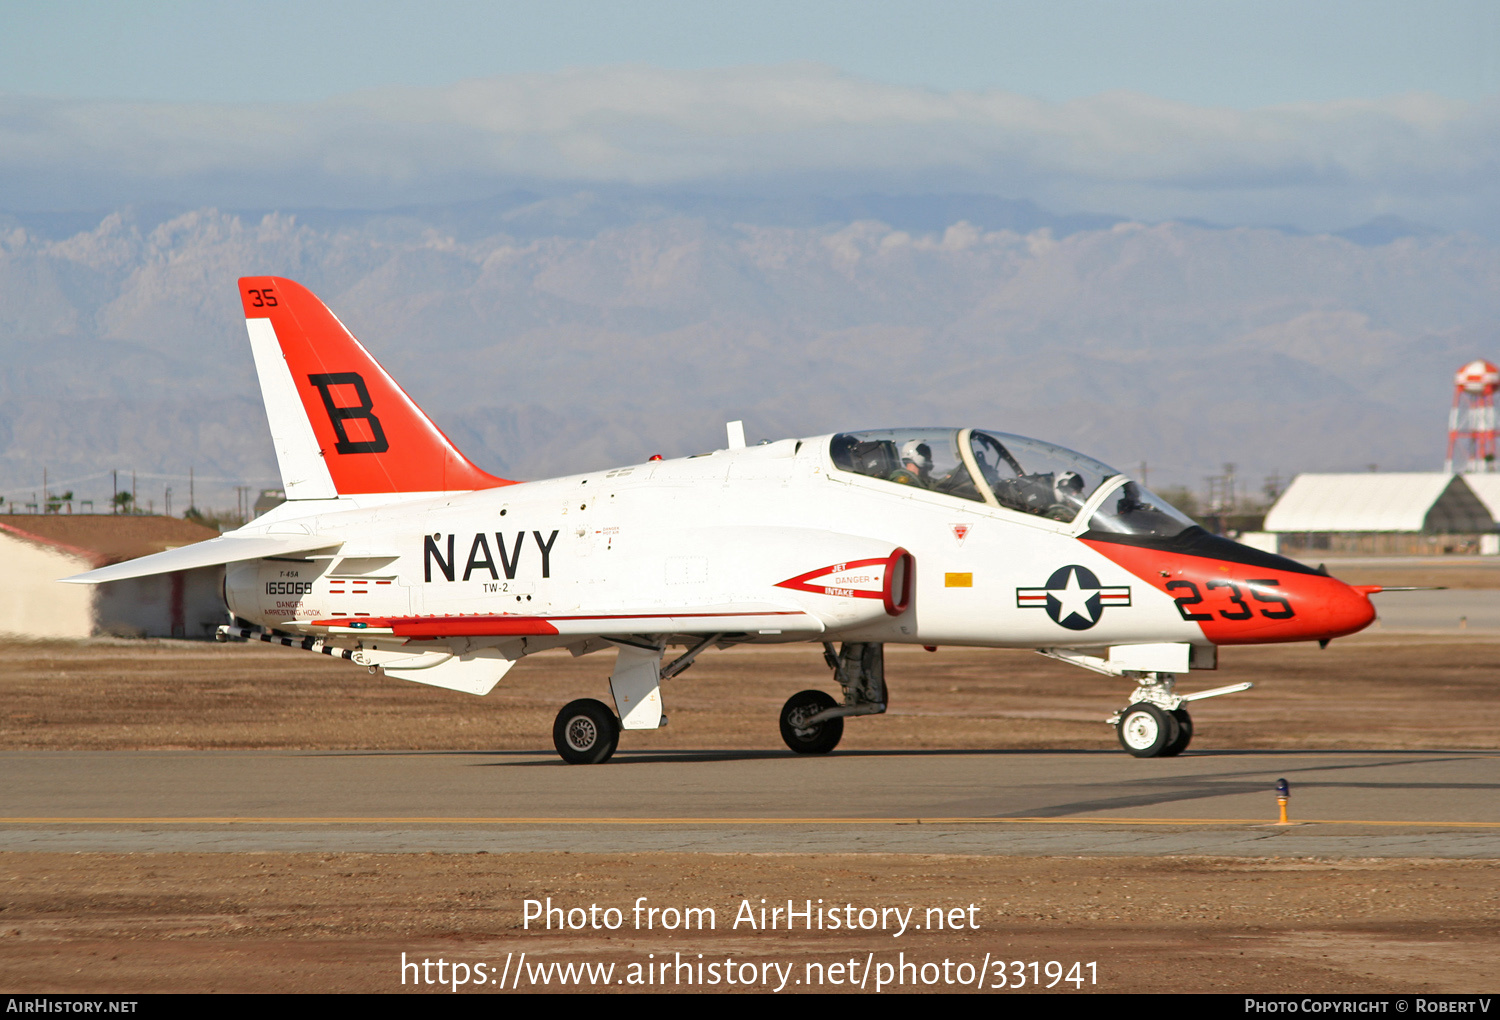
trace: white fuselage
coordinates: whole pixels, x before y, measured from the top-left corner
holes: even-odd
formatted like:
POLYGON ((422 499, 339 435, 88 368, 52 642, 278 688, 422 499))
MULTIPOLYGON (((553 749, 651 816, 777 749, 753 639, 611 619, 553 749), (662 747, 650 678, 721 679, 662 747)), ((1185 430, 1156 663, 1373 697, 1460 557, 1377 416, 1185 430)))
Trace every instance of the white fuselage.
POLYGON ((322 535, 345 542, 334 556, 254 560, 228 566, 225 595, 236 616, 279 631, 315 633, 314 620, 497 614, 556 617, 574 613, 644 613, 653 607, 776 606, 800 610, 816 623, 753 628, 742 639, 773 641, 806 639, 1028 647, 1205 641, 1169 598, 1076 538, 1112 486, 1102 486, 1074 523, 1068 524, 840 470, 832 462, 826 435, 471 492, 291 501, 246 528, 247 533, 322 535), (1062 628, 1046 610, 1048 580, 1068 565, 1087 568, 1107 595, 1089 611, 1087 630, 1062 628), (904 611, 872 596, 881 567, 842 569, 844 565, 889 557, 900 548, 910 553, 915 578, 904 611), (821 572, 810 584, 786 586, 785 581, 821 572))

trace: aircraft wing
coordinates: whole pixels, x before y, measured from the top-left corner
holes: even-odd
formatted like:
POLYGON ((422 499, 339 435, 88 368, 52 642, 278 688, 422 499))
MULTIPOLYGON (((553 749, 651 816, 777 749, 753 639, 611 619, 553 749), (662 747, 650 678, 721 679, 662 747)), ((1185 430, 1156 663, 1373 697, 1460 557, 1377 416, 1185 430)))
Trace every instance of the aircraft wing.
POLYGON ((302 534, 293 535, 265 534, 242 536, 231 533, 207 541, 137 558, 61 579, 71 583, 94 584, 275 556, 298 556, 316 550, 337 548, 344 540, 322 536, 302 534))
POLYGON ((429 639, 461 637, 658 634, 704 634, 737 633, 808 635, 820 633, 825 629, 820 619, 799 609, 764 603, 725 604, 612 610, 607 612, 551 614, 474 614, 357 619, 341 617, 314 620, 312 624, 338 634, 385 634, 414 639, 429 639))

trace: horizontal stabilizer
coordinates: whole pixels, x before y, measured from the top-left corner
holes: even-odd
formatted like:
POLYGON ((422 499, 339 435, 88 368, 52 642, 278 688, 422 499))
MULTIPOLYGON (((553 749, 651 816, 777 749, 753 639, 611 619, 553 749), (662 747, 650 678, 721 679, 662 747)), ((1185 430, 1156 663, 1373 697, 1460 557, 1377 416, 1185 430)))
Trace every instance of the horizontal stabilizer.
POLYGON ((138 558, 62 579, 70 583, 94 584, 276 556, 294 556, 321 549, 334 549, 342 544, 342 540, 313 535, 269 535, 263 534, 242 536, 231 533, 210 540, 138 558))
POLYGON ((467 637, 578 635, 757 633, 761 634, 818 634, 825 628, 816 617, 798 610, 763 603, 670 608, 660 607, 640 611, 624 610, 607 613, 553 615, 483 614, 356 619, 337 617, 312 621, 314 626, 328 627, 331 633, 388 634, 411 639, 467 637))

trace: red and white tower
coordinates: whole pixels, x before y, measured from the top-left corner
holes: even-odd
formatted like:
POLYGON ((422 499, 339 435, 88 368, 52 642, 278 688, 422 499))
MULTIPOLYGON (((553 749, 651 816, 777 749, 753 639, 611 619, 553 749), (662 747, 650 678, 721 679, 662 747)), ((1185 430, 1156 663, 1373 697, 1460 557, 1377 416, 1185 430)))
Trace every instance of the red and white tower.
POLYGON ((1494 402, 1495 391, 1500 385, 1500 369, 1486 360, 1474 360, 1456 372, 1453 405, 1450 414, 1447 461, 1444 470, 1451 474, 1456 471, 1455 450, 1465 457, 1462 473, 1492 472, 1496 470, 1496 422, 1494 402), (1466 456, 1460 447, 1466 443, 1466 456))

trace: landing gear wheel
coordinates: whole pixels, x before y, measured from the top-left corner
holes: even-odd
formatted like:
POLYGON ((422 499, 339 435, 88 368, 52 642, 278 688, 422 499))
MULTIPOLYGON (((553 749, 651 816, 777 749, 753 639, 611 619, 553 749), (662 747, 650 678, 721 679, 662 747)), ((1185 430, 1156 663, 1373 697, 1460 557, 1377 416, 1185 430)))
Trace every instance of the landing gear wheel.
POLYGON ((557 715, 553 730, 554 745, 560 756, 570 764, 600 764, 609 760, 617 746, 620 726, 617 719, 607 705, 595 699, 579 699, 568 704, 557 715))
POLYGON ((1117 736, 1123 748, 1133 756, 1140 758, 1156 757, 1174 753, 1167 750, 1180 738, 1180 727, 1174 715, 1151 703, 1139 702, 1128 707, 1122 714, 1117 727, 1117 736))
POLYGON ((1162 756, 1175 756, 1180 754, 1188 747, 1193 735, 1193 724, 1190 716, 1186 709, 1179 708, 1170 713, 1178 726, 1178 736, 1162 752, 1162 756))
POLYGON ((837 717, 809 725, 806 719, 838 704, 827 693, 815 690, 806 690, 794 695, 785 703, 781 713, 780 730, 784 741, 792 751, 802 754, 822 754, 833 750, 841 740, 844 726, 843 718, 837 717))

